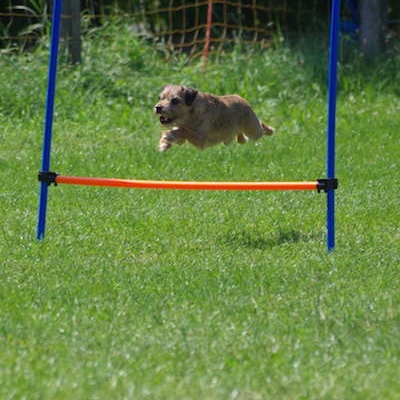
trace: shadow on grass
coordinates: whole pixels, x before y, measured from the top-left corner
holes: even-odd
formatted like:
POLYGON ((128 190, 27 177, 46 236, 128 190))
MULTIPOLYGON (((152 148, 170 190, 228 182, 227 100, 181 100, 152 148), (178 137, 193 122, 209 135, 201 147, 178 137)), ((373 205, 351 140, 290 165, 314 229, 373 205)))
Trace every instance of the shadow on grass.
POLYGON ((221 237, 222 242, 227 245, 237 247, 244 247, 254 249, 259 249, 272 248, 272 247, 298 243, 302 242, 306 243, 311 242, 316 238, 311 234, 305 234, 292 229, 285 230, 280 228, 278 231, 271 232, 267 232, 244 230, 233 232, 225 232, 221 237))

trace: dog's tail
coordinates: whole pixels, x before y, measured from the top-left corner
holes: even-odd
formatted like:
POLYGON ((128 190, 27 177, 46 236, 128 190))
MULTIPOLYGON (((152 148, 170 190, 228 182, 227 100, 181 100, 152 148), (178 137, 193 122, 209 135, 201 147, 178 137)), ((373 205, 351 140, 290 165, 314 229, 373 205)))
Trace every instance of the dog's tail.
POLYGON ((268 136, 270 136, 274 134, 275 130, 275 129, 269 126, 268 126, 261 122, 262 127, 264 131, 264 134, 268 136))

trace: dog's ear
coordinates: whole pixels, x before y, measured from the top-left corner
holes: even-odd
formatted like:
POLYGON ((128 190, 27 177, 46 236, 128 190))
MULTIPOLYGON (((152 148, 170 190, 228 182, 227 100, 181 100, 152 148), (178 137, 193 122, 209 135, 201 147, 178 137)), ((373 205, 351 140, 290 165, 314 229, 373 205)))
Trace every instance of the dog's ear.
POLYGON ((188 87, 184 87, 184 98, 185 102, 189 107, 193 103, 196 97, 198 92, 196 89, 188 87))

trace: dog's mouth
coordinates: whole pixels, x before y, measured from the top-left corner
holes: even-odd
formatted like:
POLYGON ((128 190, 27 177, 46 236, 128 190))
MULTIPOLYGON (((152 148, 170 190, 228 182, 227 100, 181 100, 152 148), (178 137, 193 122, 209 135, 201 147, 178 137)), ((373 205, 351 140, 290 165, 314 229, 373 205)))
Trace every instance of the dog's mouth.
POLYGON ((163 115, 161 115, 159 119, 161 124, 165 125, 169 125, 170 124, 174 121, 175 118, 170 118, 163 115))

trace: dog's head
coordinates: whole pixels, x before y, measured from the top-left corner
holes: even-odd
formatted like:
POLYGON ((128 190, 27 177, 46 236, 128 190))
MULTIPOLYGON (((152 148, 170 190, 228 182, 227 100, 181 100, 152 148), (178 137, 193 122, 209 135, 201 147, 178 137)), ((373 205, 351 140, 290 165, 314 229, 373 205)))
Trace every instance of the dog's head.
POLYGON ((186 119, 189 110, 196 98, 198 92, 195 89, 183 86, 169 84, 163 88, 159 96, 159 102, 154 107, 154 112, 160 116, 160 123, 163 125, 178 125, 186 119))

